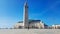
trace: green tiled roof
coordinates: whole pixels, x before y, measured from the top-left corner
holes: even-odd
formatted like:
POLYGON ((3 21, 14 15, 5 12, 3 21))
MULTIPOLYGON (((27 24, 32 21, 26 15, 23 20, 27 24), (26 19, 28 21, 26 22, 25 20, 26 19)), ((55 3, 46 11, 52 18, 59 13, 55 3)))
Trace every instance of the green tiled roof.
MULTIPOLYGON (((32 23, 30 22, 35 22, 36 23, 38 21, 42 21, 40 20, 30 20, 27 22, 32 23)), ((19 21, 18 23, 23 23, 23 21, 19 21)))

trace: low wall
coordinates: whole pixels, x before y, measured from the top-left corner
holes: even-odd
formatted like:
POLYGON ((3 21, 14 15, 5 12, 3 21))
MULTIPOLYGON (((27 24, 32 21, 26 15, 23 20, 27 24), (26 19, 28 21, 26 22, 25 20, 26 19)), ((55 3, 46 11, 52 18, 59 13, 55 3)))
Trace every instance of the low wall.
POLYGON ((60 34, 60 29, 0 29, 0 34, 60 34))

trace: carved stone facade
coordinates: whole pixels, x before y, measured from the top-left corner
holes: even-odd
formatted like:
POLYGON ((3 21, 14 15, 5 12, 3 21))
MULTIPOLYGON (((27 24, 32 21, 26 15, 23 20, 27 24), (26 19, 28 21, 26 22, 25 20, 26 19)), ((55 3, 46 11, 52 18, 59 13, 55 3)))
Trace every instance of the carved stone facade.
MULTIPOLYGON (((39 20, 29 20, 28 24, 29 22, 28 28, 34 28, 41 29, 45 29, 49 27, 41 21, 39 20)), ((13 26, 15 27, 13 28, 18 28, 19 29, 24 27, 23 22, 23 21, 19 22, 13 26)))

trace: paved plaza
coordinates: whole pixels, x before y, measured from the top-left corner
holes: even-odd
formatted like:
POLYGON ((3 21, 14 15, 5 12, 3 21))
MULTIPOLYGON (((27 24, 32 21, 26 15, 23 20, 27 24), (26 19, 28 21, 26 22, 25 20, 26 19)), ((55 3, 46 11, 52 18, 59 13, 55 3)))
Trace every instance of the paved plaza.
POLYGON ((60 34, 60 29, 0 29, 0 34, 60 34))

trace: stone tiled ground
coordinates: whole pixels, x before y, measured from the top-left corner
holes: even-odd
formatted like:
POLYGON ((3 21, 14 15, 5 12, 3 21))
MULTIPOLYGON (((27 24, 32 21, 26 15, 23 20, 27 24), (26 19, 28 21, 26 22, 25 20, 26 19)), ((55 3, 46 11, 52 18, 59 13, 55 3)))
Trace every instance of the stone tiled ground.
POLYGON ((0 29, 0 34, 60 34, 60 29, 28 29, 30 30, 26 29, 0 29))

